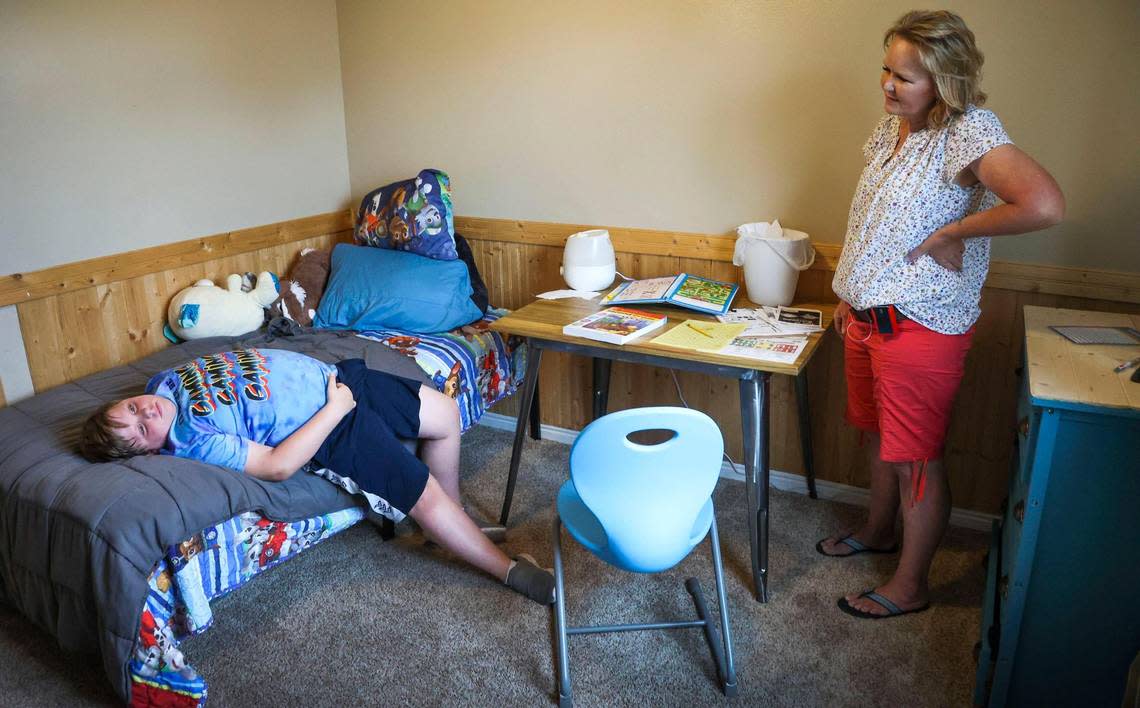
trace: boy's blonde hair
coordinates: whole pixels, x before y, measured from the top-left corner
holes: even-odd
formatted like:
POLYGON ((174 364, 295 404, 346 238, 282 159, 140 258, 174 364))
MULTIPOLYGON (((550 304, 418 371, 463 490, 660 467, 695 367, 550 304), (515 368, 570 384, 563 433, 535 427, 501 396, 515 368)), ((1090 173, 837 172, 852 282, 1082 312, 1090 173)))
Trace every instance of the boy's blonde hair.
POLYGON ((975 36, 958 14, 944 10, 934 11, 913 11, 904 15, 885 32, 883 44, 885 49, 895 37, 905 39, 916 47, 923 66, 933 77, 936 88, 937 98, 927 117, 927 126, 934 128, 944 128, 956 117, 964 113, 969 105, 982 106, 988 96, 980 89, 981 72, 984 56, 975 44, 975 36))
POLYGON ((114 460, 125 459, 144 454, 148 451, 130 444, 115 432, 127 426, 110 419, 109 410, 120 401, 113 401, 103 405, 87 418, 82 427, 79 445, 81 454, 91 462, 106 462, 114 460))

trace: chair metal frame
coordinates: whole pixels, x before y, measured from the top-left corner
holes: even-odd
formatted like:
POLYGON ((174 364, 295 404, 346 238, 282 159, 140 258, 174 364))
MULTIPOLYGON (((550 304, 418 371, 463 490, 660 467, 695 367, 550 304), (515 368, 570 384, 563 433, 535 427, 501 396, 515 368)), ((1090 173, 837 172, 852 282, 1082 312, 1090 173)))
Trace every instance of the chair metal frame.
POLYGON ((738 695, 738 689, 729 624, 721 554, 714 508, 714 513, 708 537, 712 547, 715 581, 719 608, 722 642, 710 617, 702 588, 697 578, 691 577, 685 581, 685 587, 692 596, 699 619, 632 624, 568 626, 566 622, 565 595, 561 542, 561 520, 556 513, 553 525, 554 543, 554 564, 556 587, 556 620, 558 667, 559 704, 562 708, 572 708, 573 703, 569 663, 568 640, 571 635, 628 631, 702 627, 716 666, 723 693, 730 698, 738 695))
MULTIPOLYGON (((573 705, 569 660, 569 637, 576 635, 644 630, 662 630, 680 628, 702 628, 714 661, 720 686, 726 696, 735 697, 738 692, 728 615, 728 609, 719 536, 714 508, 710 497, 706 503, 710 518, 708 531, 704 535, 711 544, 714 575, 719 611, 720 634, 711 615, 698 578, 689 577, 684 585, 692 597, 698 619, 616 624, 569 626, 566 619, 565 586, 562 541, 563 521, 558 503, 552 527, 554 568, 556 588, 555 615, 558 673, 559 705, 568 708, 573 705)), ((585 546, 592 555, 620 569, 628 570, 585 546)), ((689 556, 699 541, 680 557, 689 556)), ((581 533, 572 529, 571 537, 581 533)))

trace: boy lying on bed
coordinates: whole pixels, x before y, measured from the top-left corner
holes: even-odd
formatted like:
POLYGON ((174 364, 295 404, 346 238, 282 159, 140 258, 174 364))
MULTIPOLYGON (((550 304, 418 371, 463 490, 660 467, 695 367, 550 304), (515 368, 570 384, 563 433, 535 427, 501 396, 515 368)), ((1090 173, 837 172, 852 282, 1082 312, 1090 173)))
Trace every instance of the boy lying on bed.
POLYGON ((85 422, 80 443, 83 456, 97 462, 160 453, 201 460, 272 481, 285 480, 311 460, 355 481, 359 487, 389 502, 395 522, 409 515, 439 544, 538 603, 549 604, 554 600, 554 578, 523 553, 511 560, 481 532, 459 504, 460 420, 455 401, 417 381, 367 369, 362 359, 352 359, 329 365, 302 354, 272 349, 244 349, 202 357, 156 375, 149 381, 143 394, 104 405, 85 422), (421 460, 404 447, 400 439, 422 439, 421 460))

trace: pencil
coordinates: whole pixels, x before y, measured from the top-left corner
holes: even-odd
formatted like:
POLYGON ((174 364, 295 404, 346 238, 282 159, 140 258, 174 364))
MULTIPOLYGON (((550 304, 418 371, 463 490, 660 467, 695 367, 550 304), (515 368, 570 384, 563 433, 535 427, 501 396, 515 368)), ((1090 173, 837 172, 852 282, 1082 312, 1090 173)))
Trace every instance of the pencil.
POLYGON ((1113 371, 1114 373, 1118 373, 1122 372, 1135 365, 1140 364, 1140 357, 1136 357, 1128 361, 1122 363, 1114 368, 1113 371))
POLYGON ((686 323, 690 328, 703 335, 709 338, 715 338, 710 333, 693 324, 690 321, 686 323))

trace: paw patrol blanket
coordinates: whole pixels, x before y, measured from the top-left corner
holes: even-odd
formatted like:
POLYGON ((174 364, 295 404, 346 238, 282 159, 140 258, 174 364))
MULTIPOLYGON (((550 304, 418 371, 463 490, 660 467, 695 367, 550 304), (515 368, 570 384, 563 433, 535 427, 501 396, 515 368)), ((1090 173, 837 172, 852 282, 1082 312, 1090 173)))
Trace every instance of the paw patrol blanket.
POLYGON ((130 663, 132 705, 141 706, 183 706, 190 708, 204 704, 207 697, 207 682, 188 662, 179 648, 180 642, 187 637, 204 632, 214 621, 209 602, 240 587, 257 575, 347 528, 363 518, 364 512, 357 507, 292 522, 271 521, 261 514, 248 512, 207 528, 167 550, 163 559, 149 575, 146 603, 141 614, 138 637, 130 663))
POLYGON ((414 334, 398 330, 382 329, 363 332, 359 336, 377 341, 415 361, 416 365, 429 377, 437 389, 456 399, 461 414, 461 428, 464 433, 473 425, 496 403, 514 393, 525 375, 525 349, 513 338, 505 340, 499 334, 488 330, 491 323, 508 313, 505 309, 490 308, 482 319, 447 332, 435 334, 414 334))

